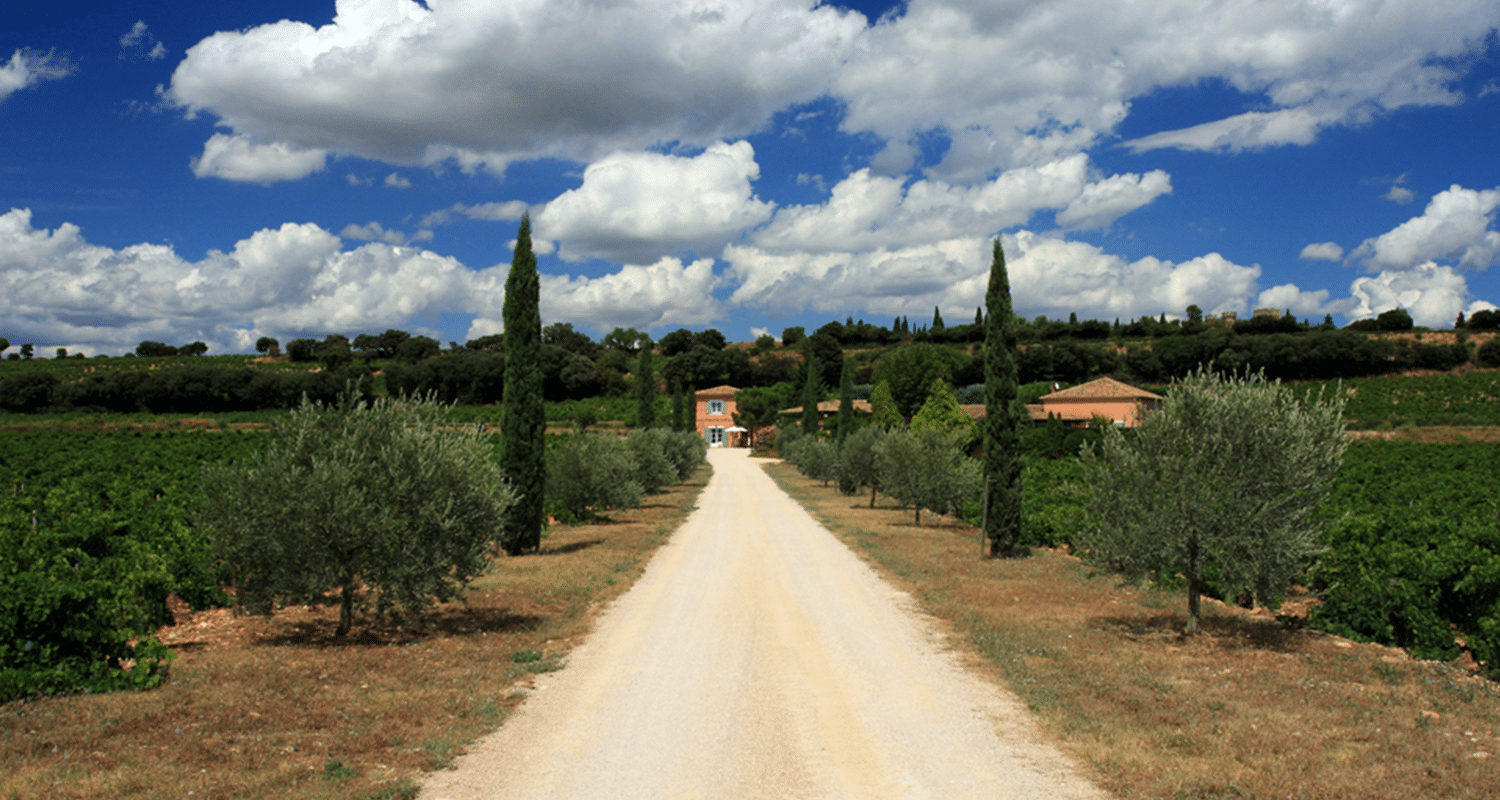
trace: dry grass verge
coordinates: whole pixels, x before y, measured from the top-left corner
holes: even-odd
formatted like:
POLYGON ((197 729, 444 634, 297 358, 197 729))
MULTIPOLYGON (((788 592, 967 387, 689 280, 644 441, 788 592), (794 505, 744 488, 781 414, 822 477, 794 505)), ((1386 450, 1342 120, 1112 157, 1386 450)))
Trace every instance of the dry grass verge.
POLYGON ((166 685, 151 692, 65 697, 0 705, 0 798, 407 798, 416 796, 418 774, 446 766, 468 742, 496 728, 518 703, 532 674, 555 669, 591 626, 596 610, 634 583, 649 556, 684 519, 709 476, 706 466, 689 483, 648 498, 646 506, 597 525, 552 527, 540 554, 501 559, 494 571, 476 583, 466 602, 441 606, 421 628, 410 630, 367 624, 342 641, 333 637, 337 606, 283 609, 270 618, 234 616, 227 610, 184 614, 160 636, 179 653, 166 685))
POLYGON ((1061 552, 1039 551, 1032 558, 1010 561, 983 560, 974 527, 945 523, 915 528, 908 512, 841 495, 779 463, 766 467, 778 482, 827 526, 919 599, 925 610, 952 625, 958 645, 980 656, 975 660, 1023 698, 1062 747, 1091 768, 1098 783, 1121 797, 1170 798, 1174 800, 1488 798, 1500 797, 1500 693, 1495 685, 1448 664, 1414 661, 1401 651, 1289 627, 1271 617, 1206 601, 1203 635, 1184 639, 1185 599, 1177 594, 1122 586, 1114 576, 1093 574, 1082 562, 1061 552))

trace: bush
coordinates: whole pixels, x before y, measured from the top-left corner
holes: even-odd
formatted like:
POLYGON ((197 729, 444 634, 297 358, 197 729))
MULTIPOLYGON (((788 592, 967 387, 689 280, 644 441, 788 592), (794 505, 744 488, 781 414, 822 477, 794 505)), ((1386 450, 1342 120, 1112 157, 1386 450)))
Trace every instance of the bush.
POLYGON ((665 440, 676 432, 659 428, 636 429, 627 437, 626 441, 635 464, 634 475, 645 494, 654 494, 660 492, 663 487, 677 480, 678 470, 666 454, 665 440))
POLYGON ((919 526, 923 507, 941 515, 958 511, 966 504, 972 502, 981 484, 980 463, 963 452, 968 434, 929 428, 922 430, 895 429, 889 432, 875 447, 881 487, 890 496, 915 508, 915 523, 919 526))
POLYGON ((821 481, 826 485, 837 477, 838 449, 833 443, 817 436, 805 435, 792 440, 782 451, 782 457, 797 468, 801 474, 812 479, 821 481))
POLYGON ((1475 360, 1479 365, 1490 368, 1500 367, 1500 336, 1495 336, 1478 348, 1475 360))
POLYGON ((489 566, 488 553, 501 535, 503 521, 516 496, 494 463, 489 440, 475 429, 445 424, 444 407, 429 398, 383 398, 365 403, 350 386, 335 405, 306 401, 287 418, 272 424, 270 447, 241 463, 206 468, 198 521, 209 530, 216 550, 249 600, 267 611, 278 597, 308 602, 334 589, 340 590, 341 605, 337 636, 349 632, 356 592, 362 584, 375 599, 378 612, 422 613, 433 600, 450 600, 489 566))
POLYGON ((145 538, 134 534, 124 514, 95 511, 82 489, 55 488, 33 516, 12 497, 0 497, 0 702, 27 696, 74 691, 103 691, 159 685, 174 654, 153 636, 155 629, 171 621, 165 602, 173 581, 165 559, 145 538))
POLYGON ((548 512, 562 522, 570 524, 592 518, 596 510, 633 508, 640 505, 645 490, 637 476, 638 464, 631 446, 623 439, 610 435, 584 433, 579 435, 551 438, 547 452, 546 504, 548 512))

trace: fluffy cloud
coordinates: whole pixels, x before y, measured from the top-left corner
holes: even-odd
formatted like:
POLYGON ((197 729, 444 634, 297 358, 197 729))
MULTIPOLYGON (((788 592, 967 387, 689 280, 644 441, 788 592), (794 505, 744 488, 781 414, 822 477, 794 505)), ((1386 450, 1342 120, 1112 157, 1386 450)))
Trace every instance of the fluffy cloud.
POLYGON ((709 324, 722 317, 722 305, 711 295, 722 279, 713 272, 714 259, 700 259, 687 264, 674 257, 666 257, 648 266, 625 265, 614 273, 596 278, 541 275, 541 307, 543 318, 549 321, 571 322, 601 332, 618 327, 632 327, 643 330, 668 326, 709 324))
POLYGON ((1451 267, 1428 262, 1411 269, 1382 272, 1376 276, 1357 278, 1350 287, 1354 305, 1346 314, 1351 319, 1371 317, 1398 307, 1406 309, 1416 325, 1438 328, 1451 326, 1460 311, 1464 310, 1468 292, 1465 278, 1451 267))
POLYGON ((1409 269, 1433 260, 1455 260, 1460 267, 1483 269, 1495 263, 1500 256, 1500 232, 1489 229, 1494 221, 1496 207, 1500 205, 1500 188, 1483 191, 1473 190, 1455 185, 1434 196, 1422 214, 1377 237, 1368 239, 1350 254, 1350 259, 1362 262, 1373 271, 1409 269))
MULTIPOLYGON (((990 260, 990 239, 964 237, 916 247, 855 252, 778 254, 752 247, 730 245, 724 253, 732 268, 728 274, 740 284, 730 299, 733 305, 763 308, 773 314, 791 314, 809 307, 818 311, 838 311, 853 307, 886 314, 926 313, 935 305, 954 313, 966 313, 982 304, 990 260)), ((1260 273, 1259 267, 1237 265, 1213 253, 1176 264, 1149 257, 1131 263, 1090 244, 1024 231, 1002 237, 1015 305, 1019 314, 1065 316, 1072 311, 1086 317, 1125 319, 1176 311, 1195 303, 1209 311, 1244 311, 1260 273)))
MULTIPOLYGON (((411 328, 414 320, 435 319, 443 313, 474 314, 476 331, 496 332, 503 305, 506 264, 473 270, 453 258, 393 242, 401 236, 374 223, 344 229, 344 237, 380 239, 346 250, 339 237, 309 222, 256 231, 227 252, 211 251, 200 261, 187 261, 165 245, 137 244, 117 250, 88 243, 77 226, 65 223, 52 230, 33 228, 29 210, 13 209, 0 217, 0 318, 6 319, 10 339, 23 335, 44 350, 61 345, 78 352, 121 352, 148 338, 171 343, 203 340, 216 352, 248 352, 258 336, 294 337, 411 328)), ((718 319, 723 307, 712 297, 721 280, 709 258, 686 264, 672 257, 644 266, 626 265, 614 273, 596 277, 542 275, 541 304, 545 320, 570 322, 602 333, 616 326, 643 328, 706 324, 718 319)))
POLYGON ((210 112, 232 130, 265 142, 285 142, 296 150, 325 150, 406 165, 451 160, 468 170, 483 165, 501 170, 511 160, 553 156, 588 162, 616 150, 645 148, 666 140, 701 145, 748 134, 787 104, 820 97, 865 21, 861 15, 793 0, 727 0, 707 6, 688 0, 630 3, 562 3, 534 0, 503 3, 433 3, 429 8, 411 0, 338 0, 333 22, 318 29, 289 19, 240 31, 218 32, 193 46, 175 72, 165 97, 191 113, 210 112))
POLYGON ((396 173, 389 173, 384 180, 384 185, 388 187, 397 188, 409 188, 413 185, 410 180, 396 173))
POLYGON ((196 177, 215 177, 228 180, 267 184, 279 181, 299 179, 324 168, 326 152, 322 150, 301 150, 280 142, 261 144, 252 142, 248 136, 216 133, 205 143, 204 152, 190 163, 196 177))
POLYGON ((1282 284, 1260 292, 1255 304, 1255 308, 1271 308, 1288 310, 1295 316, 1317 322, 1319 317, 1334 314, 1348 314, 1358 303, 1350 297, 1329 303, 1330 290, 1305 291, 1293 284, 1282 284))
POLYGON ((843 130, 872 133, 887 145, 873 165, 878 172, 899 173, 918 163, 921 137, 946 136, 949 147, 927 176, 951 182, 977 183, 1002 170, 1054 162, 1095 145, 1129 115, 1131 99, 1165 87, 1220 80, 1261 106, 1221 120, 1135 139, 1129 146, 1227 150, 1309 142, 1330 125, 1357 124, 1389 109, 1460 102, 1461 57, 1483 46, 1481 32, 1500 24, 1500 7, 1489 0, 1457 0, 1437 5, 1416 0, 1302 0, 1282 4, 1222 3, 1207 11, 1195 0, 1164 0, 1147 4, 1084 0, 999 4, 982 0, 910 0, 903 14, 868 25, 864 16, 807 0, 722 0, 710 6, 684 0, 594 4, 523 0, 501 4, 339 0, 334 21, 320 28, 289 20, 215 34, 194 45, 174 74, 166 97, 189 112, 211 113, 234 132, 299 150, 350 154, 401 164, 431 164, 450 159, 464 169, 502 168, 511 161, 552 156, 590 163, 611 152, 677 142, 700 146, 751 134, 786 107, 830 94, 844 106, 843 130))
POLYGON ((911 0, 903 17, 882 22, 866 32, 837 80, 835 93, 848 103, 847 131, 872 131, 891 144, 886 167, 900 172, 916 160, 916 135, 936 131, 951 135, 952 145, 932 174, 951 180, 970 180, 998 169, 1046 162, 1090 147, 1127 115, 1131 99, 1156 89, 1216 79, 1260 101, 1264 107, 1179 131, 1167 131, 1128 143, 1137 150, 1164 147, 1230 150, 1310 141, 1325 126, 1360 122, 1381 111, 1417 104, 1452 104, 1461 98, 1453 86, 1460 68, 1445 60, 1482 46, 1472 32, 1496 26, 1500 9, 1486 0, 1466 0, 1439 8, 1413 0, 1320 2, 1203 4, 1180 0, 1144 4, 1081 0, 1046 0, 1022 4, 998 4, 974 0, 911 0))
POLYGON ((751 144, 742 141, 731 144, 717 142, 698 155, 690 158, 654 153, 615 153, 589 165, 583 175, 583 185, 552 200, 536 216, 536 237, 560 242, 559 256, 572 262, 596 257, 621 262, 645 262, 684 250, 715 256, 725 243, 770 217, 774 205, 754 198, 750 183, 760 176, 751 144))
POLYGON ((17 49, 7 63, 0 67, 0 102, 16 91, 33 86, 41 81, 60 79, 72 73, 76 68, 67 58, 50 51, 44 54, 30 49, 17 49))
POLYGON ((1299 258, 1306 260, 1318 260, 1339 261, 1343 256, 1343 248, 1332 241, 1320 243, 1312 243, 1305 246, 1299 254, 1299 258))
POLYGON ((1142 175, 1131 173, 1120 175, 1086 185, 1080 193, 1055 219, 1058 224, 1069 228, 1084 229, 1105 227, 1125 214, 1150 203, 1159 195, 1172 192, 1170 177, 1161 169, 1142 175))
POLYGON ((936 180, 918 180, 907 185, 899 178, 880 176, 865 168, 834 185, 830 197, 824 204, 781 208, 771 223, 753 235, 755 246, 770 251, 853 251, 992 234, 999 229, 1026 223, 1039 209, 1061 209, 1057 222, 1072 228, 1100 227, 1171 190, 1170 177, 1159 169, 1144 176, 1126 174, 1088 183, 1088 158, 1081 153, 1045 165, 1008 170, 992 180, 970 188, 936 180))

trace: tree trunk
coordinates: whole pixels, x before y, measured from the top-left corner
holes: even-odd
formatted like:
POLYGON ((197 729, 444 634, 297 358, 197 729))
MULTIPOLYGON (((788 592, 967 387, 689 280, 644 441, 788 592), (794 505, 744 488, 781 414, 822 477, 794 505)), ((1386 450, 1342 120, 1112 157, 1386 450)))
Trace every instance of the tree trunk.
POLYGON ((877 487, 871 486, 870 508, 874 508, 875 506, 878 489, 877 487))
POLYGON ((355 588, 353 576, 347 576, 342 587, 339 620, 335 635, 341 637, 348 633, 352 625, 352 610, 355 588))
POLYGON ((1187 585, 1188 593, 1188 617, 1185 629, 1185 635, 1195 635, 1200 632, 1200 605, 1202 585, 1202 566, 1199 545, 1196 535, 1189 541, 1188 552, 1187 585))

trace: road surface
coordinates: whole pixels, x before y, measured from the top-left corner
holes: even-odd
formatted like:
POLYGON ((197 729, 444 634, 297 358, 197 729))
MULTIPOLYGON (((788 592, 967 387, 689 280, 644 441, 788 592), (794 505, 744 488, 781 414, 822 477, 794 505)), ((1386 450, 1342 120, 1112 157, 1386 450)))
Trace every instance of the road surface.
POLYGON ((566 669, 539 677, 537 687, 515 715, 446 770, 430 776, 420 796, 426 800, 463 800, 529 798, 640 800, 783 798, 986 798, 1104 798, 1059 753, 1038 741, 1024 706, 997 687, 965 671, 907 597, 883 581, 779 489, 745 450, 715 449, 709 455, 715 472, 692 515, 655 556, 638 583, 605 612, 595 632, 569 656, 566 669))

